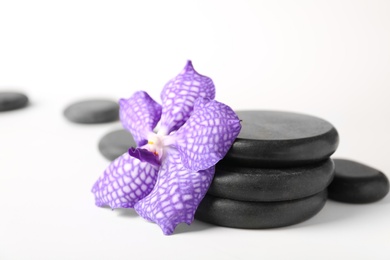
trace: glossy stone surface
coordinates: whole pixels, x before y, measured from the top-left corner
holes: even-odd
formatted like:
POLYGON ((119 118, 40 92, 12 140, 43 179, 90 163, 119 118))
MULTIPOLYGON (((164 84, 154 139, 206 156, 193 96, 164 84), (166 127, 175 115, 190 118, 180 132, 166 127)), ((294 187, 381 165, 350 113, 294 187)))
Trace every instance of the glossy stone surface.
POLYGON ((98 145, 99 150, 102 155, 106 158, 111 161, 122 155, 123 153, 127 152, 130 147, 136 147, 136 144, 132 136, 128 131, 123 129, 119 129, 108 133, 101 138, 98 145))
POLYGON ((323 190, 329 185, 333 178, 334 166, 332 159, 328 159, 327 161, 311 165, 301 167, 283 168, 249 168, 234 166, 217 164, 215 175, 212 183, 207 193, 218 197, 244 201, 257 201, 262 202, 292 200, 310 196, 323 190))
POLYGON ((25 107, 28 103, 28 97, 24 94, 16 92, 0 92, 0 112, 5 111, 15 110, 18 109, 25 107))
POLYGON ((209 195, 206 195, 197 210, 195 217, 199 220, 217 225, 234 228, 257 229, 276 228, 296 224, 310 218, 316 214, 322 209, 326 202, 327 196, 326 190, 309 197, 297 200, 274 202, 246 202, 220 198, 209 195))
POLYGON ((335 165, 335 174, 334 179, 328 188, 329 198, 338 201, 350 203, 368 203, 377 201, 385 197, 389 191, 389 180, 383 173, 378 170, 354 161, 342 159, 334 159, 335 165))
POLYGON ((119 107, 118 103, 110 100, 98 99, 93 100, 85 100, 73 103, 67 107, 64 111, 64 116, 69 120, 75 123, 86 124, 93 124, 110 122, 118 120, 119 116, 119 107))
POLYGON ((242 121, 242 128, 239 135, 229 151, 221 163, 230 163, 236 165, 251 167, 284 167, 299 166, 326 160, 337 148, 339 141, 339 137, 336 129, 328 122, 319 118, 307 115, 295 113, 276 111, 268 111, 255 110, 251 111, 236 111, 239 117, 242 121))

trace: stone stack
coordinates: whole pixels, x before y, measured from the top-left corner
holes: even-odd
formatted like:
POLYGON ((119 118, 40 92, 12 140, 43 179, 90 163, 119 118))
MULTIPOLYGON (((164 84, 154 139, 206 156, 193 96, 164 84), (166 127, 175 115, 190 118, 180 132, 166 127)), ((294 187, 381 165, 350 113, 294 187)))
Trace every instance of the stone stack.
POLYGON ((296 113, 273 111, 236 111, 242 122, 242 130, 226 156, 217 165, 214 179, 207 194, 199 206, 195 217, 199 220, 222 226, 238 228, 272 228, 286 226, 298 223, 310 218, 320 211, 325 204, 327 197, 327 187, 332 181, 334 174, 334 163, 330 157, 336 150, 339 142, 339 137, 337 131, 332 124, 320 118, 296 113))

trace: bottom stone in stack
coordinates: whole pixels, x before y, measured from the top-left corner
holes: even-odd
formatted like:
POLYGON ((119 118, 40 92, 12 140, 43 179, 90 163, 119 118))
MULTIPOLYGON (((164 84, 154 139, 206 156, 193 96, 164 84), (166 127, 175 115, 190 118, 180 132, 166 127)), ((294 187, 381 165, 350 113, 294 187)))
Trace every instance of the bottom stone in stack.
POLYGON ((312 217, 320 211, 326 203, 327 197, 327 190, 305 198, 294 200, 274 202, 247 202, 215 197, 211 195, 206 195, 197 210, 195 218, 199 220, 221 226, 236 228, 255 229, 262 229, 282 227, 299 223, 312 217))

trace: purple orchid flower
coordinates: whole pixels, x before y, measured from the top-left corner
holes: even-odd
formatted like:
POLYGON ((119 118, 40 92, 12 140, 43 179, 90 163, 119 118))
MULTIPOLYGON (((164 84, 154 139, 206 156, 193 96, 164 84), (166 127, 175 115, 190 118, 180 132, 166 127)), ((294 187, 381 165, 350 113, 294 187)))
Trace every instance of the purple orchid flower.
POLYGON ((139 215, 146 219, 157 223, 165 235, 171 235, 178 223, 192 223, 196 209, 206 193, 213 178, 215 169, 214 165, 225 156, 241 129, 240 121, 232 109, 226 105, 214 100, 215 94, 215 88, 211 79, 196 72, 189 60, 183 71, 165 85, 161 94, 162 106, 157 103, 145 92, 139 90, 130 99, 120 99, 120 118, 124 127, 131 132, 138 146, 137 148, 130 148, 128 153, 123 154, 111 163, 92 188, 97 206, 108 205, 112 208, 134 208, 139 215), (161 126, 156 134, 153 130, 159 121, 161 126))

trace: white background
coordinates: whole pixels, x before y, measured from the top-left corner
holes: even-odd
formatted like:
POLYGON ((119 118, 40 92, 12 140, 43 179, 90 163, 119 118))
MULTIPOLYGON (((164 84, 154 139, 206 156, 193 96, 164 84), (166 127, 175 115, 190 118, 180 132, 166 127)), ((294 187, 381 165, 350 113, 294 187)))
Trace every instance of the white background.
POLYGON ((114 98, 129 97, 135 90, 146 89, 157 101, 163 85, 183 68, 189 58, 199 72, 212 78, 217 88, 217 99, 236 109, 265 109, 293 111, 314 115, 330 121, 339 131, 341 142, 334 156, 354 159, 379 169, 389 176, 390 170, 389 146, 390 74, 390 1, 98 1, 0 1, 0 90, 24 91, 31 98, 31 106, 22 110, 0 114, 0 259, 288 259, 390 259, 390 196, 374 204, 352 205, 328 201, 324 209, 312 219, 290 227, 268 230, 241 230, 218 227, 195 221, 192 226, 180 225, 173 236, 164 236, 157 225, 146 222, 131 210, 114 210, 96 208, 90 187, 109 163, 97 151, 98 138, 119 126, 119 122, 86 127, 69 123, 62 116, 63 109, 74 100, 98 97, 114 98))

